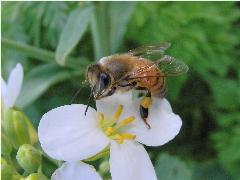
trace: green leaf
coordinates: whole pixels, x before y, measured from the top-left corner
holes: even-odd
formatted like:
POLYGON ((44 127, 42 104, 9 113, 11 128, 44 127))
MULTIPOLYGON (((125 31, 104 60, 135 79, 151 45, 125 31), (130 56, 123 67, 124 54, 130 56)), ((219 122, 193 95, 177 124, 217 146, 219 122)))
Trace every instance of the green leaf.
POLYGON ((94 9, 94 13, 92 17, 91 24, 91 30, 93 38, 94 51, 95 57, 95 61, 99 60, 100 58, 109 54, 110 54, 109 47, 109 39, 108 41, 109 35, 109 31, 110 27, 108 25, 108 2, 98 2, 97 1, 96 6, 94 9))
POLYGON ((45 156, 41 157, 43 158, 42 161, 42 170, 44 174, 48 177, 52 177, 51 176, 57 168, 57 165, 55 163, 45 156))
POLYGON ((194 163, 193 172, 193 180, 227 180, 231 179, 230 177, 224 169, 219 164, 212 162, 206 162, 202 163, 194 163))
POLYGON ((93 11, 93 7, 87 7, 85 8, 77 9, 73 11, 70 15, 64 28, 61 34, 60 40, 58 45, 57 48, 55 56, 58 64, 63 65, 65 64, 66 58, 74 48, 80 40, 87 28, 90 21, 91 15, 93 11))
POLYGON ((177 158, 172 156, 165 153, 157 157, 155 168, 157 175, 158 179, 169 180, 191 180, 192 173, 191 171, 184 162, 177 158))
POLYGON ((240 150, 239 152, 240 144, 240 129, 239 116, 238 116, 232 127, 230 125, 231 128, 226 128, 226 126, 225 125, 224 130, 214 133, 212 137, 214 141, 218 143, 216 145, 215 143, 215 148, 219 151, 218 156, 223 167, 227 169, 234 177, 238 177, 239 180, 240 178, 239 164, 240 160, 240 150))
POLYGON ((117 51, 123 37, 123 36, 127 29, 127 25, 135 8, 136 2, 128 2, 122 3, 121 1, 117 2, 109 2, 110 4, 109 10, 110 18, 110 53, 114 53, 117 51))
POLYGON ((130 19, 132 12, 133 14, 134 8, 136 3, 134 2, 97 2, 96 5, 91 23, 91 29, 93 37, 95 57, 95 60, 99 60, 102 57, 112 54, 116 52, 120 44, 124 34, 127 28, 127 24, 130 19))
POLYGON ((239 107, 240 103, 240 91, 238 91, 239 87, 239 82, 238 82, 234 80, 221 78, 217 77, 212 77, 214 78, 209 78, 209 80, 211 83, 211 87, 213 92, 213 96, 215 99, 216 106, 220 108, 231 109, 236 109, 239 107))
POLYGON ((50 64, 46 64, 39 66, 38 66, 31 71, 27 75, 24 79, 23 86, 21 92, 17 101, 17 106, 22 108, 25 107, 30 104, 40 96, 51 86, 56 83, 64 80, 71 77, 70 71, 66 70, 62 69, 62 68, 55 64, 49 63, 50 64))

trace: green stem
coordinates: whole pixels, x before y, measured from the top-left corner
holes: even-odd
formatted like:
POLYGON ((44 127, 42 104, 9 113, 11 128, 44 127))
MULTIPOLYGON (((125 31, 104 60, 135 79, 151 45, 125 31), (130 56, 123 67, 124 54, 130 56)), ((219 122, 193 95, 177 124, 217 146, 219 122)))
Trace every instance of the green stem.
MULTIPOLYGON (((41 48, 34 47, 30 45, 24 44, 26 43, 19 42, 5 38, 2 38, 1 40, 2 46, 9 48, 16 49, 14 50, 20 51, 26 54, 30 57, 44 62, 56 62, 55 59, 55 53, 51 51, 46 50, 41 48)), ((81 68, 82 69, 86 69, 86 68, 89 63, 86 58, 77 58, 79 59, 69 57, 68 59, 67 57, 67 62, 66 67, 74 68, 75 69, 79 69, 80 66, 81 68)))
POLYGON ((43 173, 42 170, 42 164, 41 164, 38 169, 37 172, 39 173, 43 173))
POLYGON ((47 159, 55 165, 58 166, 59 165, 58 161, 51 158, 46 155, 44 151, 43 151, 39 142, 35 144, 34 147, 36 148, 41 152, 42 156, 42 161, 43 163, 43 158, 46 158, 47 159))
POLYGON ((10 48, 12 48, 21 51, 25 53, 29 56, 33 58, 35 58, 39 60, 47 62, 56 60, 55 59, 55 54, 53 52, 46 50, 34 47, 23 43, 19 42, 4 38, 2 38, 1 41, 3 46, 10 48))
POLYGON ((26 171, 24 171, 24 174, 23 172, 22 176, 26 177, 30 174, 26 171))
POLYGON ((96 155, 87 159, 83 160, 86 162, 96 161, 97 160, 101 158, 109 155, 110 151, 109 147, 108 149, 104 150, 96 155))

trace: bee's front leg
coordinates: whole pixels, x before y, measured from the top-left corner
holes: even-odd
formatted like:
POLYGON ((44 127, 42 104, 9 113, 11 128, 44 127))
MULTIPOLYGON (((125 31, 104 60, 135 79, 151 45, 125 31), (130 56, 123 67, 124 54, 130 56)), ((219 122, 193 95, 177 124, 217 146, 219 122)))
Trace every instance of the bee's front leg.
POLYGON ((144 98, 143 96, 143 98, 140 102, 140 114, 145 123, 148 127, 149 130, 152 127, 148 124, 147 120, 149 113, 149 108, 152 104, 151 92, 149 90, 144 98))

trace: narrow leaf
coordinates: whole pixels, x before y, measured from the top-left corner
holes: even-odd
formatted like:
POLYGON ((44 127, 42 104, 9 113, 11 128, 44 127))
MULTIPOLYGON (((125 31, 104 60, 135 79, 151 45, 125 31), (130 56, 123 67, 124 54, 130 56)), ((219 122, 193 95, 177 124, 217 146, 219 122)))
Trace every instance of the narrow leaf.
POLYGON ((110 2, 109 14, 110 20, 110 51, 111 53, 115 53, 117 51, 123 37, 123 36, 127 29, 127 25, 135 8, 136 2, 126 2, 122 3, 121 1, 117 1, 115 2, 110 2))
POLYGON ((71 52, 80 40, 87 28, 90 21, 92 12, 93 12, 93 8, 91 7, 85 7, 87 8, 78 9, 74 10, 70 15, 64 28, 61 34, 60 40, 56 51, 55 57, 58 64, 63 65, 65 64, 66 58, 71 52))
POLYGON ((109 47, 109 33, 110 29, 109 25, 108 8, 108 3, 110 2, 96 2, 95 5, 94 11, 91 22, 91 33, 92 31, 94 49, 95 61, 99 60, 102 57, 110 54, 109 47))
POLYGON ((98 2, 96 3, 95 4, 94 14, 92 17, 91 26, 91 30, 93 35, 93 39, 95 56, 95 60, 99 60, 101 57, 115 53, 116 53, 123 37, 124 33, 125 33, 127 28, 127 24, 130 19, 133 12, 136 3, 134 2, 98 2))

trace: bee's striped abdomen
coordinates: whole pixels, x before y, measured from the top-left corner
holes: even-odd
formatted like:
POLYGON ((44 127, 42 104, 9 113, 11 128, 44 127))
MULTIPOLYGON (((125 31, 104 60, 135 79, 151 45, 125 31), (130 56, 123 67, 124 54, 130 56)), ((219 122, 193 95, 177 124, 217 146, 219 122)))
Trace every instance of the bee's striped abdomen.
POLYGON ((158 83, 156 83, 156 85, 151 88, 151 93, 152 91, 153 96, 157 97, 161 97, 161 98, 165 96, 167 89, 166 82, 166 78, 164 77, 158 77, 158 83))

